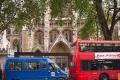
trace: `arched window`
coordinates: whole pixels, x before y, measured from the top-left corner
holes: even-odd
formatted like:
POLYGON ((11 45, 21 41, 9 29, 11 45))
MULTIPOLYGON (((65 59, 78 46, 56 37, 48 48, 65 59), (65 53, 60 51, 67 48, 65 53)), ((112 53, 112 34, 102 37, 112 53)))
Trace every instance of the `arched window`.
POLYGON ((69 33, 65 33, 65 36, 68 41, 70 40, 70 37, 69 33))
POLYGON ((50 42, 53 42, 57 37, 59 33, 60 32, 56 30, 52 30, 51 32, 50 30, 50 36, 49 34, 50 38, 50 42))
POLYGON ((19 51, 20 45, 19 44, 19 40, 17 39, 16 38, 13 42, 13 50, 19 51))
POLYGON ((72 31, 68 30, 65 30, 64 29, 63 34, 65 37, 67 41, 72 42, 72 35, 73 37, 72 31))
POLYGON ((35 45, 38 44, 43 44, 44 42, 44 35, 42 31, 38 30, 39 31, 35 32, 34 38, 35 36, 35 45))

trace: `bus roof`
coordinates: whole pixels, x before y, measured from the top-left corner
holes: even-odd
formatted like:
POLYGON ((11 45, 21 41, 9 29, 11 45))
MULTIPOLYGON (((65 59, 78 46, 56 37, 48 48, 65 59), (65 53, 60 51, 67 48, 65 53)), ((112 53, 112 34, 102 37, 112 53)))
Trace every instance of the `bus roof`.
POLYGON ((69 44, 72 46, 76 45, 76 43, 99 43, 97 44, 102 43, 107 43, 116 44, 120 44, 120 41, 116 40, 78 40, 80 39, 76 40, 75 42, 69 44))
POLYGON ((120 43, 120 41, 114 40, 76 40, 76 42, 81 43, 120 43))
POLYGON ((17 58, 19 57, 10 57, 5 59, 7 60, 5 61, 9 61, 7 62, 12 61, 22 61, 20 62, 24 61, 22 62, 27 61, 31 61, 35 62, 33 61, 39 62, 43 62, 54 63, 51 59, 47 58, 34 58, 28 57, 30 58, 26 57, 28 58, 23 57, 25 58, 21 57, 17 58))

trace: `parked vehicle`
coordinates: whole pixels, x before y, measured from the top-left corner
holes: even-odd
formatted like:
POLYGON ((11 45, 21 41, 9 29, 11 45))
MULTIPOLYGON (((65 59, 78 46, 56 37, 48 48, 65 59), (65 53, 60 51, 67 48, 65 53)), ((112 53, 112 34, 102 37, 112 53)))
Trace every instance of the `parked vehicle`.
POLYGON ((7 58, 4 66, 4 80, 66 80, 68 77, 68 73, 65 72, 60 69, 56 63, 55 63, 51 60, 47 58, 7 58))

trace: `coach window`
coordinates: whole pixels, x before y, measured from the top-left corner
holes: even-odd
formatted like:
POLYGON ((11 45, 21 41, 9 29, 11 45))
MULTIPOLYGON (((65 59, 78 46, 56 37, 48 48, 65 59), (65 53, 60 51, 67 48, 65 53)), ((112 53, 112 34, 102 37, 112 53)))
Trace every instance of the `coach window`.
POLYGON ((46 63, 42 63, 42 70, 45 71, 46 71, 46 63))
POLYGON ((19 62, 14 62, 14 69, 17 70, 21 70, 21 63, 19 62))
POLYGON ((32 71, 30 70, 35 70, 35 71, 39 70, 39 62, 30 62, 26 63, 26 66, 27 70, 32 71))
POLYGON ((9 66, 9 70, 20 71, 21 69, 21 62, 13 62, 9 63, 8 68, 9 66))
POLYGON ((14 64, 13 63, 9 63, 8 68, 10 70, 14 70, 14 64))

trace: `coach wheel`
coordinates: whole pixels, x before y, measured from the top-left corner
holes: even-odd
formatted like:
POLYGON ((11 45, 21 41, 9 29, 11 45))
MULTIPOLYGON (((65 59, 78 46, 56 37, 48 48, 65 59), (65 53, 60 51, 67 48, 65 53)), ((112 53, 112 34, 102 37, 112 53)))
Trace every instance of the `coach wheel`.
POLYGON ((61 77, 59 78, 57 79, 59 80, 65 80, 65 78, 61 77))
POLYGON ((101 75, 99 80, 109 80, 109 77, 105 74, 103 74, 101 75))

